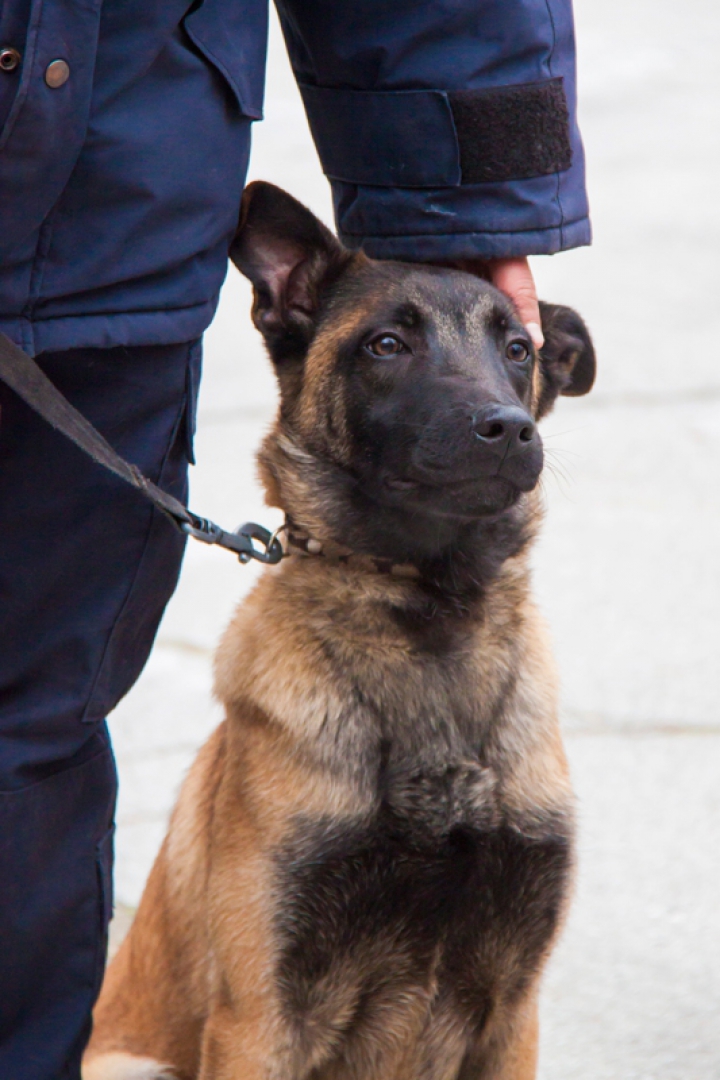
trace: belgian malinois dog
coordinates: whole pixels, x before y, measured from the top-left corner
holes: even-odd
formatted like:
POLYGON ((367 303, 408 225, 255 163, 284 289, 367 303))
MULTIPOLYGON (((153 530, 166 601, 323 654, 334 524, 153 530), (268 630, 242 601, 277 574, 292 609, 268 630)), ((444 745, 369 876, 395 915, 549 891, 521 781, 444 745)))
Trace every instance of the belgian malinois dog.
POLYGON ((542 443, 535 424, 559 394, 584 395, 594 382, 595 358, 587 329, 573 310, 547 305, 542 310, 545 345, 538 356, 510 301, 484 280, 461 271, 369 259, 346 250, 308 210, 271 184, 249 186, 231 258, 254 285, 253 320, 263 335, 281 387, 278 418, 259 453, 259 466, 269 502, 287 513, 286 559, 264 575, 227 630, 216 657, 216 689, 227 717, 200 752, 183 788, 132 928, 107 974, 84 1067, 87 1080, 529 1080, 536 1072, 538 982, 565 910, 573 864, 573 799, 556 716, 555 674, 542 622, 530 597, 528 551, 538 524, 542 443))

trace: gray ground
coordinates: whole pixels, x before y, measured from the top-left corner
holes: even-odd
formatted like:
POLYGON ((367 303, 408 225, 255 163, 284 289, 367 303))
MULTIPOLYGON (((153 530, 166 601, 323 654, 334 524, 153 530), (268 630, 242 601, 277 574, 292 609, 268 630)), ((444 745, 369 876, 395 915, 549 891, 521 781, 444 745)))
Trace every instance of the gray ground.
MULTIPOLYGON (((563 683, 562 714, 579 803, 581 851, 576 900, 545 985, 541 1077, 545 1080, 714 1080, 720 1079, 720 914, 715 894, 720 884, 720 721, 719 606, 720 314, 716 297, 720 214, 715 182, 720 159, 720 11, 711 0, 577 0, 582 122, 587 148, 596 246, 534 263, 543 297, 577 306, 594 330, 601 363, 597 388, 589 399, 565 402, 544 427, 551 460, 545 483, 549 513, 537 558, 536 590, 553 632, 563 683)), ((118 925, 136 904, 182 774, 219 715, 210 700, 211 652, 224 623, 256 575, 227 554, 193 544, 146 674, 111 718, 121 777, 117 865, 118 925)), ((254 479, 253 452, 274 411, 274 385, 248 316, 249 292, 233 270, 207 344, 192 504, 196 510, 231 526, 244 519, 279 520, 264 508, 254 479)), ((252 173, 285 186, 330 221, 329 199, 278 41, 272 48, 266 124, 257 127, 252 173)))

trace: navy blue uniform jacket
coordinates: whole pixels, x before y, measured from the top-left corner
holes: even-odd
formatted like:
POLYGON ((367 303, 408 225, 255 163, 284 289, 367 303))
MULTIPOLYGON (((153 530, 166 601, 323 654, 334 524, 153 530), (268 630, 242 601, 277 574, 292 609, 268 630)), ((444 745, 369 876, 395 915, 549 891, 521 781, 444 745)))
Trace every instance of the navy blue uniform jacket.
MULTIPOLYGON (((0 27, 0 48, 18 50, 0 65, 0 327, 32 353, 73 347, 169 343, 197 338, 211 320, 226 267, 248 160, 251 122, 261 118, 267 26, 267 0, 3 0, 0 27), (62 85, 47 85, 48 64, 66 60, 70 75, 62 85)), ((582 149, 576 125, 573 26, 569 0, 280 0, 281 20, 322 164, 332 184, 338 228, 344 243, 378 257, 421 259, 550 253, 589 242, 582 149)))

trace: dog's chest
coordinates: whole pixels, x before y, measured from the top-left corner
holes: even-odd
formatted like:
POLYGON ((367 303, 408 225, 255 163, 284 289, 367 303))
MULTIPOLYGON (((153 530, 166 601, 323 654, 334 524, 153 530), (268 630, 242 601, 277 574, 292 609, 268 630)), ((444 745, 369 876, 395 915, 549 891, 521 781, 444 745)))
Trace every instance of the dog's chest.
POLYGON ((376 810, 365 819, 342 823, 330 819, 298 822, 293 837, 277 860, 284 906, 277 920, 281 953, 279 976, 286 1006, 297 1022, 316 1027, 333 1023, 333 999, 347 1031, 370 1022, 374 1002, 381 1011, 394 1008, 394 1003, 424 997, 428 1007, 439 997, 472 1028, 481 1028, 494 1000, 521 991, 519 972, 529 973, 545 951, 561 911, 570 858, 568 833, 561 823, 551 822, 528 837, 506 821, 494 772, 468 761, 443 768, 387 771, 376 810))

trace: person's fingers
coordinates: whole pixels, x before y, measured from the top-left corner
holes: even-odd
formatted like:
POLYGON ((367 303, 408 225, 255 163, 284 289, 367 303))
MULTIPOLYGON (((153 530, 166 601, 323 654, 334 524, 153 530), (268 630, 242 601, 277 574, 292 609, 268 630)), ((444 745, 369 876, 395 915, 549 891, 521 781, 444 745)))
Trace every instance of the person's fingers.
POLYGON ((538 299, 534 279, 527 258, 489 259, 486 264, 491 282, 513 301, 524 324, 538 349, 542 347, 544 340, 542 329, 538 299))

